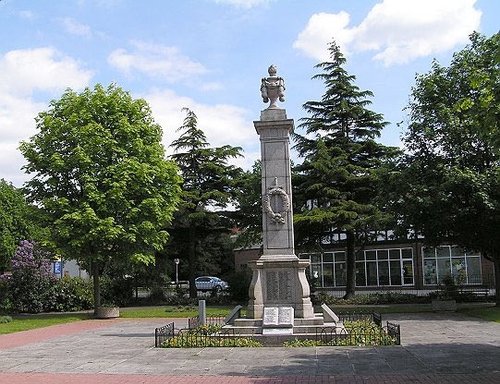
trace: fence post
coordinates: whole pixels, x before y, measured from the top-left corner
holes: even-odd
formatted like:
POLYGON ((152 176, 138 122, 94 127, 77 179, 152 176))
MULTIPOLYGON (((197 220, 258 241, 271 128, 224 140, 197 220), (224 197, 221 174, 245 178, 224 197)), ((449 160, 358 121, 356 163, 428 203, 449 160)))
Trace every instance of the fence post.
POLYGON ((198 308, 199 314, 199 322, 201 326, 207 325, 206 324, 206 301, 204 300, 199 300, 199 304, 198 308))

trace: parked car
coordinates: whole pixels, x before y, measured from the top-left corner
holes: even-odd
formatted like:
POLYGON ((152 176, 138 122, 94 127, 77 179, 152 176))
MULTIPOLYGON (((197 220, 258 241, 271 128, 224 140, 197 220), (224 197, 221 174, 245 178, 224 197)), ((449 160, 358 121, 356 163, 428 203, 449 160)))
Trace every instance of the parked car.
POLYGON ((197 290, 205 292, 208 291, 215 291, 219 292, 228 288, 228 283, 224 281, 217 277, 209 276, 202 276, 195 279, 195 283, 197 290))

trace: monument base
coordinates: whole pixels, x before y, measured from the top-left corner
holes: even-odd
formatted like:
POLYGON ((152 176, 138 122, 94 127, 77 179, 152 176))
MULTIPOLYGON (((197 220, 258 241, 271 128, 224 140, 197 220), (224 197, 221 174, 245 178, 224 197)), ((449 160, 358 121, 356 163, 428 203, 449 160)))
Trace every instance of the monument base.
POLYGON ((264 315, 264 307, 293 307, 295 318, 314 318, 314 312, 310 298, 310 288, 305 274, 305 270, 309 265, 309 261, 304 260, 300 260, 294 255, 276 255, 268 256, 264 255, 249 265, 253 272, 252 280, 249 291, 250 298, 247 311, 247 318, 262 319, 264 315))

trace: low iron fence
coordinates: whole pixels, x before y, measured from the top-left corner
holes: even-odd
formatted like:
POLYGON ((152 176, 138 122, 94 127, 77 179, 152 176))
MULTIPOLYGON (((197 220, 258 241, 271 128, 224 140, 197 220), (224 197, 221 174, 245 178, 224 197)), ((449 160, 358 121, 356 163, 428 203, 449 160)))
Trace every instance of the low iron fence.
POLYGON ((174 326, 174 322, 172 322, 162 327, 156 328, 155 329, 155 347, 159 347, 167 340, 173 337, 174 335, 175 330, 174 326))
MULTIPOLYGON (((221 325, 221 326, 225 324, 225 317, 207 317, 204 325, 221 325)), ((200 327, 202 325, 199 316, 194 316, 196 317, 189 318, 188 321, 188 329, 192 330, 193 329, 200 327)))
POLYGON ((374 326, 370 327, 357 327, 347 328, 343 326, 337 326, 318 328, 316 331, 315 340, 319 345, 332 346, 369 346, 392 345, 400 345, 400 329, 399 325, 387 322, 385 327, 374 326))
POLYGON ((395 339, 396 343, 396 345, 400 345, 401 344, 401 340, 400 325, 395 323, 387 322, 386 326, 386 330, 387 334, 395 339))
POLYGON ((174 348, 178 347, 183 348, 195 347, 199 348, 204 347, 233 347, 238 346, 238 336, 235 336, 235 333, 233 329, 220 329, 216 331, 208 330, 205 328, 197 328, 193 329, 181 329, 174 338, 167 340, 168 347, 174 348))
POLYGON ((339 313, 338 316, 340 320, 340 321, 344 322, 349 321, 370 321, 374 323, 379 327, 382 327, 382 318, 381 314, 377 313, 339 313))

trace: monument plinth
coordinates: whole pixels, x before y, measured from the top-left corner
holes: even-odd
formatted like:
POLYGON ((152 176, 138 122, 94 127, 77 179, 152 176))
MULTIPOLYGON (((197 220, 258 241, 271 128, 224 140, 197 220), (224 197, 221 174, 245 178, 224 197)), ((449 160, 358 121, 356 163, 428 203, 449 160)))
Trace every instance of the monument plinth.
POLYGON ((310 297, 310 288, 304 272, 310 262, 298 259, 295 254, 294 245, 291 176, 289 146, 289 135, 294 129, 293 119, 287 119, 286 111, 277 106, 277 100, 284 101, 284 80, 276 75, 276 68, 272 65, 269 69, 269 77, 263 78, 261 84, 261 94, 264 102, 270 102, 269 107, 261 112, 261 119, 253 124, 260 137, 261 147, 262 182, 262 219, 263 253, 258 260, 250 264, 253 274, 249 292, 250 296, 248 311, 249 318, 262 319, 266 307, 292 307, 295 318, 313 318, 314 314, 310 297))

